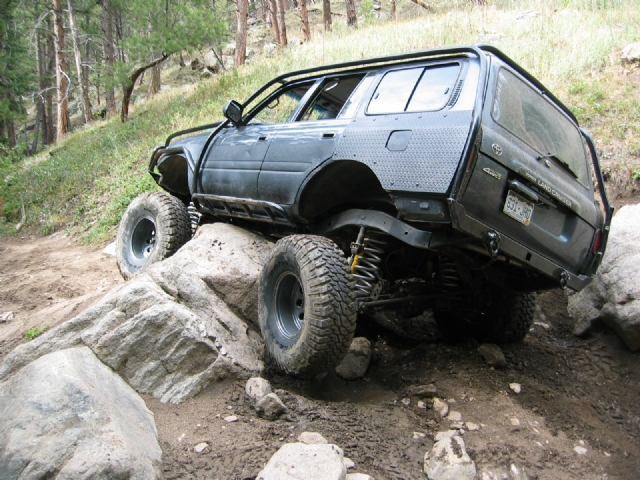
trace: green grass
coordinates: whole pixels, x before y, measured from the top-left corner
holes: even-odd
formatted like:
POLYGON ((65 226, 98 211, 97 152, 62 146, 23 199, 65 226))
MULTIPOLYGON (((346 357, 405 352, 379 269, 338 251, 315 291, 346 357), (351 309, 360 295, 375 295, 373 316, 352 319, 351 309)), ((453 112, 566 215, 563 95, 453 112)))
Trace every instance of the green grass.
POLYGON ((25 332, 25 336, 26 336, 28 340, 32 340, 46 332, 49 328, 50 327, 46 326, 42 329, 41 329, 37 327, 33 327, 25 332))
MULTIPOLYGON (((626 90, 620 91, 615 80, 607 73, 624 69, 617 61, 621 47, 637 39, 640 12, 634 0, 488 0, 488 6, 480 7, 467 0, 436 0, 428 12, 407 0, 398 0, 398 21, 389 21, 386 2, 381 12, 374 13, 366 9, 367 21, 361 21, 358 30, 346 29, 343 16, 334 16, 334 31, 320 36, 315 29, 313 42, 280 50, 273 57, 258 59, 238 70, 233 69, 214 78, 162 92, 155 100, 133 105, 128 123, 113 119, 79 129, 51 150, 24 160, 0 155, 0 235, 15 234, 15 224, 19 222, 23 204, 26 212, 26 230, 43 235, 63 228, 91 242, 103 241, 113 237, 117 223, 128 203, 140 193, 157 187, 147 172, 150 151, 172 132, 221 119, 221 106, 230 98, 245 99, 259 86, 277 74, 309 66, 442 46, 479 43, 493 43, 536 76, 573 109, 582 123, 591 129, 600 142, 621 142, 631 166, 640 153, 639 132, 640 108, 638 91, 632 82, 625 82, 626 90)), ((296 12, 288 12, 292 38, 297 34, 296 12)), ((266 42, 270 42, 270 32, 265 28, 266 42)), ((336 11, 344 8, 343 4, 335 3, 336 11)))

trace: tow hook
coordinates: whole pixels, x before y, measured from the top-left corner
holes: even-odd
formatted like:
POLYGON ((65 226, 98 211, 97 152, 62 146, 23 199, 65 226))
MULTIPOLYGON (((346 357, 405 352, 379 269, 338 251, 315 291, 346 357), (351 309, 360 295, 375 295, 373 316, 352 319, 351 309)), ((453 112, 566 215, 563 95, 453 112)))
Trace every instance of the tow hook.
POLYGON ((560 286, 564 291, 567 287, 567 283, 569 278, 569 274, 564 270, 560 273, 560 280, 559 278, 560 286))
POLYGON ((487 232, 485 240, 486 243, 492 256, 497 256, 500 250, 499 246, 500 240, 500 236, 498 232, 493 230, 488 232, 487 232))

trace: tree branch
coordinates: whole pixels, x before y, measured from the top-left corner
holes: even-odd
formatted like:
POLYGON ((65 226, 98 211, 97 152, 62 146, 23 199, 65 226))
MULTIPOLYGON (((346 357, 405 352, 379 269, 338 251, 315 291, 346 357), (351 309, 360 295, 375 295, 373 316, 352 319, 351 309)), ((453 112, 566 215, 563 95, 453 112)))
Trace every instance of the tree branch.
POLYGON ((120 117, 123 123, 127 121, 130 99, 136 82, 140 75, 148 69, 159 65, 175 52, 165 53, 162 56, 155 59, 149 63, 133 71, 127 79, 127 83, 123 85, 123 98, 120 117))

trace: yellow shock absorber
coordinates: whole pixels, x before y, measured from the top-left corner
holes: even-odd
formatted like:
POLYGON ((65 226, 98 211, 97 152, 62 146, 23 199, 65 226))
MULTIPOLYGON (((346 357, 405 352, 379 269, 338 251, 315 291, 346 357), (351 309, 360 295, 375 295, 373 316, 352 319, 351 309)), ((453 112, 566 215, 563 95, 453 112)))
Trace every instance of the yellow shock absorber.
POLYGON ((359 264, 359 262, 360 254, 355 254, 351 265, 351 273, 354 274, 355 274, 357 270, 356 268, 359 264))

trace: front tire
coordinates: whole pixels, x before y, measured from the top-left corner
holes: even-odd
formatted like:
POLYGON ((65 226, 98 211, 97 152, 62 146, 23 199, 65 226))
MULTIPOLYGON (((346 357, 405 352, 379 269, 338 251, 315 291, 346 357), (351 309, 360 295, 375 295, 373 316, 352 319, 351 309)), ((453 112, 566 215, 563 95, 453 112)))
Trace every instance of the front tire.
POLYGON ((347 352, 355 331, 357 315, 353 282, 345 257, 335 243, 324 237, 305 235, 294 235, 279 240, 264 266, 259 283, 259 323, 268 354, 282 370, 290 374, 301 376, 314 376, 328 371, 339 363, 347 352))
POLYGON ((185 205, 179 199, 163 192, 149 192, 138 196, 131 203, 122 217, 117 234, 116 245, 116 254, 118 266, 122 276, 127 280, 139 273, 144 271, 152 264, 170 257, 191 238, 191 229, 190 220, 185 205))

